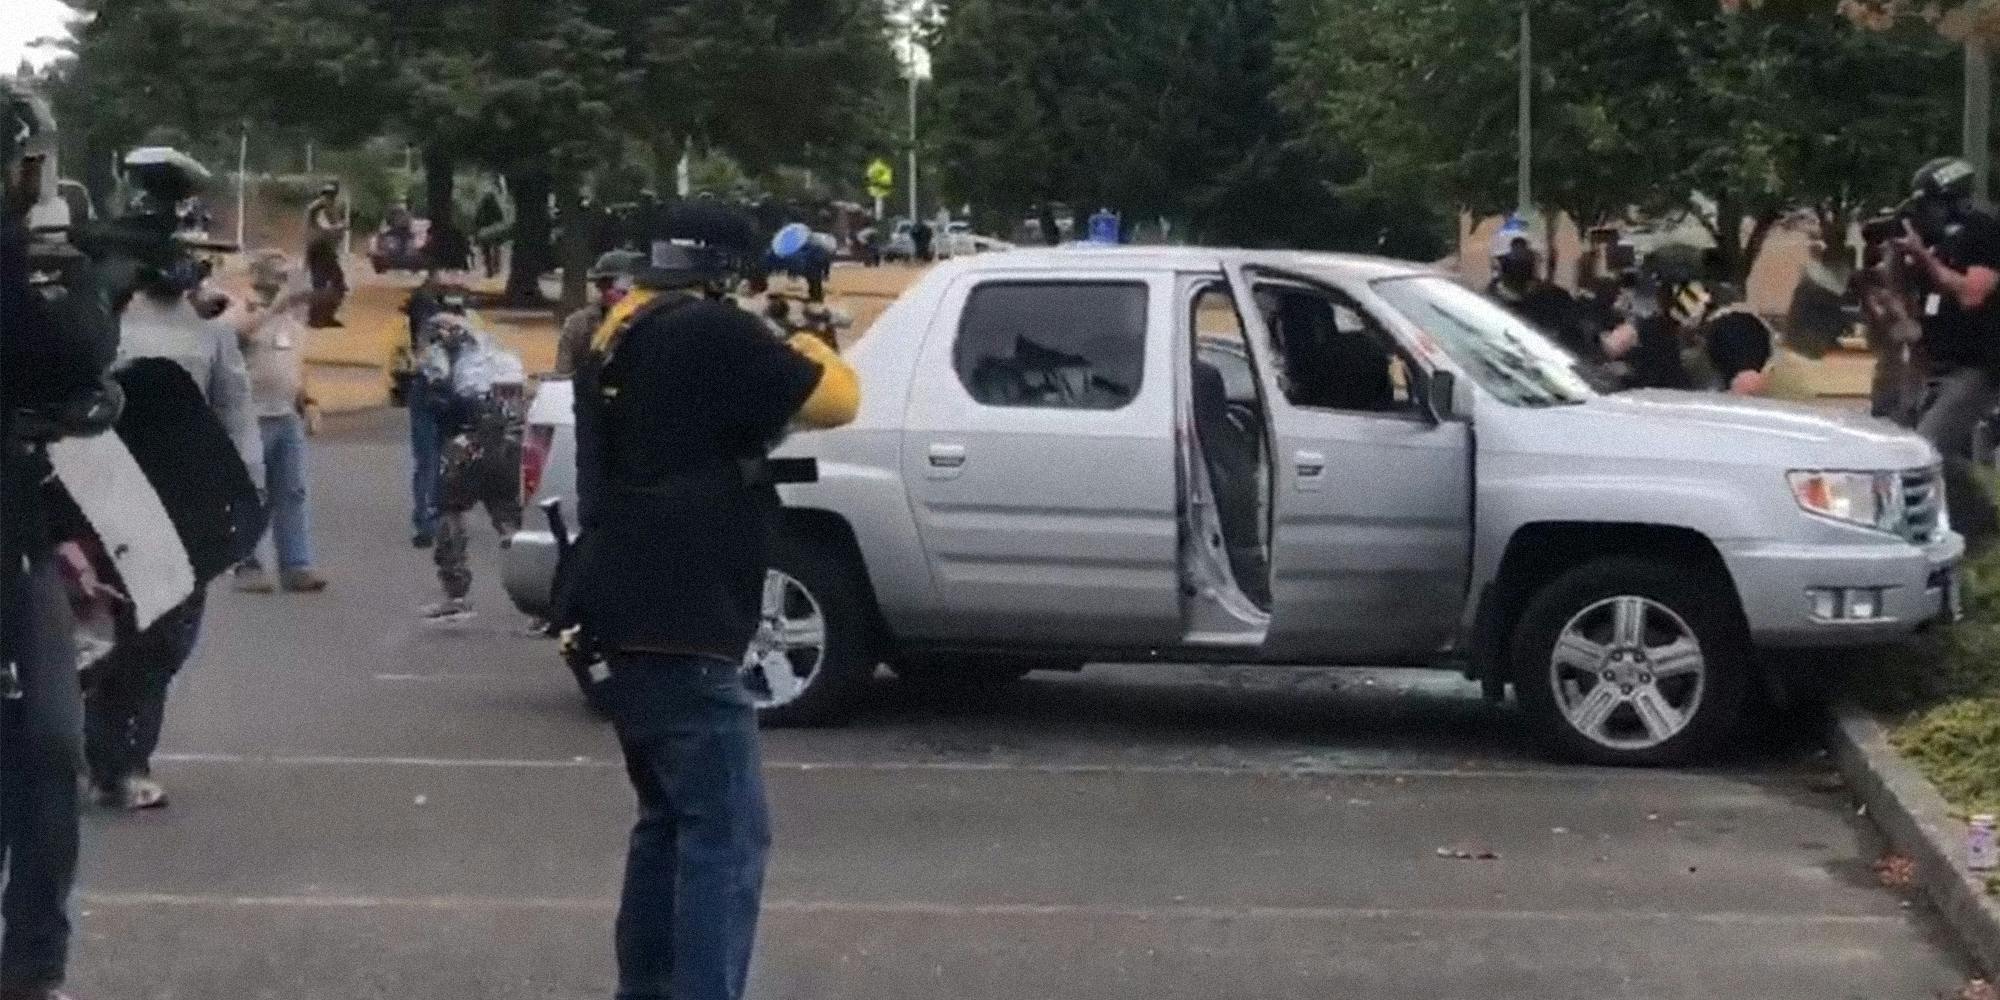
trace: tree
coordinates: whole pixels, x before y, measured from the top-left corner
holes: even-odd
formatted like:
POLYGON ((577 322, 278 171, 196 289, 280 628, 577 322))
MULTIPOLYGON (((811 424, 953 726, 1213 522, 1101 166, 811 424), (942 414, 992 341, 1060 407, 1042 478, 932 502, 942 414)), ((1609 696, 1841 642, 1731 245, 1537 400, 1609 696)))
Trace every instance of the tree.
MULTIPOLYGON (((1715 236, 1725 274, 1740 281, 1748 274, 1772 229, 1795 210, 1813 210, 1836 241, 1855 212, 1900 198, 1901 178, 1949 122, 1949 49, 1922 32, 1859 34, 1826 7, 1778 3, 1721 6, 1706 0, 1545 0, 1536 4, 1535 161, 1536 190, 1546 205, 1588 222, 1634 209, 1651 214, 1694 212, 1715 236)), ((1371 167, 1368 182, 1427 189, 1480 212, 1510 204, 1515 148, 1512 27, 1519 5, 1508 0, 1369 0, 1319 7, 1318 32, 1290 54, 1309 89, 1294 94, 1324 129, 1358 147, 1371 167)))
MULTIPOLYGON (((417 5, 400 0, 65 0, 88 17, 58 78, 90 141, 113 148, 164 122, 197 137, 218 137, 242 120, 297 130, 326 142, 351 142, 390 131, 409 136, 424 149, 427 208, 435 225, 455 227, 452 179, 463 164, 486 167, 507 175, 516 206, 514 270, 509 274, 509 298, 538 302, 538 278, 554 264, 548 243, 550 200, 573 222, 582 218, 582 195, 597 173, 624 173, 634 144, 651 150, 655 179, 668 172, 686 142, 729 152, 759 170, 820 156, 851 142, 867 101, 849 99, 879 91, 891 68, 878 0, 437 0, 417 5)), ((572 225, 565 299, 579 298, 589 247, 572 225)))
MULTIPOLYGON (((1128 220, 1163 216, 1205 240, 1373 248, 1383 245, 1379 226, 1355 227, 1346 197, 1326 185, 1326 170, 1343 168, 1346 152, 1314 144, 1272 98, 1283 76, 1277 57, 1281 10, 1275 0, 965 0, 952 8, 935 41, 934 159, 945 164, 944 184, 955 199, 971 201, 1002 217, 1041 214, 1045 236, 1055 238, 1054 207, 1060 203, 1080 215, 1102 206, 1118 207, 1128 220)), ((1380 219, 1395 229, 1435 233, 1434 215, 1418 210, 1380 219)))

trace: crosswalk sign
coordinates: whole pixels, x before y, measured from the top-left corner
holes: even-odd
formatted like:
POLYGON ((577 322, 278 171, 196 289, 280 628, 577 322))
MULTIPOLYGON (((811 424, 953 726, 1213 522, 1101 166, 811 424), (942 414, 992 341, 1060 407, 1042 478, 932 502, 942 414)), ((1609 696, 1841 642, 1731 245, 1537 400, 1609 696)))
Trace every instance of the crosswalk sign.
POLYGON ((894 190, 894 172, 892 167, 886 160, 878 158, 870 163, 866 171, 866 182, 868 191, 871 197, 880 198, 888 197, 894 190))

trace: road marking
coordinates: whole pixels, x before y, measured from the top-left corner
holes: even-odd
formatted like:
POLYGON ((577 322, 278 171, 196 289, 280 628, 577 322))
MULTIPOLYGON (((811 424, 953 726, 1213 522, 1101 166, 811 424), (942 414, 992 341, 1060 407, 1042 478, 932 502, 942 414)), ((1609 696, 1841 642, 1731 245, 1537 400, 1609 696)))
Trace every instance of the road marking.
POLYGON ((429 674, 401 673, 378 673, 373 675, 375 680, 385 682, 466 682, 491 683, 498 681, 539 681, 538 677, 517 672, 491 672, 481 673, 456 672, 429 674))
MULTIPOLYGON (((1260 765, 1193 764, 1045 763, 1004 761, 814 761, 768 760, 763 763, 765 771, 788 772, 821 771, 967 773, 1021 773, 1059 775, 1187 775, 1445 779, 1502 779, 1576 782, 1580 780, 1655 781, 1744 781, 1787 777, 1785 773, 1718 771, 1695 772, 1579 767, 1567 769, 1532 768, 1498 769, 1351 767, 1291 761, 1260 765)), ((583 756, 568 758, 447 758, 414 756, 270 755, 206 753, 167 753, 156 755, 155 760, 169 763, 203 765, 233 764, 290 767, 387 767, 545 770, 554 769, 623 770, 623 761, 583 756)))
MULTIPOLYGON (((1908 921, 1903 915, 1669 911, 1630 909, 1579 910, 1483 909, 1310 906, 1304 907, 1188 905, 1124 906, 1089 904, 980 903, 774 899, 763 901, 764 912, 791 915, 862 915, 930 917, 1075 918, 1145 920, 1163 918, 1226 921, 1341 921, 1415 919, 1547 923, 1687 923, 1728 926, 1862 926, 1901 925, 1908 921)), ((121 908, 193 908, 440 911, 609 913, 618 909, 615 898, 544 897, 269 895, 87 892, 80 894, 82 905, 121 908)))

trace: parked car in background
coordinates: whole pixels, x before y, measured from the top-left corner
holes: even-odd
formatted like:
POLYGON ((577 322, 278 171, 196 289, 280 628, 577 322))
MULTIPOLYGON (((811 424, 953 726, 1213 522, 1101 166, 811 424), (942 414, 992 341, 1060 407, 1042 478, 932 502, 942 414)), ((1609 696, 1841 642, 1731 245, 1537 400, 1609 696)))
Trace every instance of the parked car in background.
MULTIPOLYGON (((1962 541, 1945 522, 1938 454, 1916 435, 1859 416, 1708 394, 1657 392, 1599 395, 1566 352, 1507 311, 1427 267, 1358 256, 1172 248, 1035 249, 951 260, 925 274, 846 355, 863 381, 862 413, 849 427, 791 437, 777 454, 818 460, 818 482, 788 486, 760 632, 744 668, 770 722, 839 720, 865 697, 878 664, 929 683, 979 685, 1101 660, 1436 667, 1463 671, 1500 699, 1511 689, 1541 739, 1559 756, 1614 765, 1696 760, 1730 736, 1772 650, 1844 647, 1893 641, 1956 613, 1962 541)), ((523 482, 537 498, 568 497, 575 479, 567 392, 552 382, 535 401, 523 482)), ((506 552, 506 588, 529 614, 547 606, 554 536, 532 526, 506 552)))
POLYGON ((889 261, 913 261, 917 255, 913 224, 908 219, 896 219, 893 224, 883 250, 883 259, 889 261))
POLYGON ((381 227, 370 239, 368 255, 374 271, 379 274, 394 271, 420 272, 428 266, 429 220, 412 217, 407 209, 397 207, 391 209, 381 227))

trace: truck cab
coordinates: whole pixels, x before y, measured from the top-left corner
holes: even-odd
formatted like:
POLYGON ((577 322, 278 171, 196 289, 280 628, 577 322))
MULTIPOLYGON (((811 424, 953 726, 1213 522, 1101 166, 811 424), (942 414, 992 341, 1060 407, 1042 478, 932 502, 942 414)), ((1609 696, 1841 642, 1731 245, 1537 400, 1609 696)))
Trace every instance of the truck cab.
POLYGON ((1467 671, 1498 695, 1510 687, 1552 749, 1567 757, 1610 763, 1657 763, 1697 757, 1730 733, 1766 649, 1860 645, 1894 640, 1951 613, 1960 541, 1944 521, 1937 454, 1920 438, 1882 423, 1799 407, 1691 393, 1600 394, 1580 364, 1518 318, 1433 270, 1369 257, 1198 249, 1078 248, 984 255, 939 265, 903 296, 847 355, 864 382, 861 416, 848 428, 793 436, 778 454, 818 459, 819 482, 785 487, 786 520, 766 599, 766 625, 745 666, 776 721, 821 721, 849 710, 879 663, 927 683, 982 683, 1100 660, 1447 667, 1467 671))

